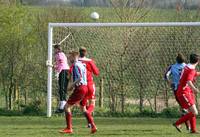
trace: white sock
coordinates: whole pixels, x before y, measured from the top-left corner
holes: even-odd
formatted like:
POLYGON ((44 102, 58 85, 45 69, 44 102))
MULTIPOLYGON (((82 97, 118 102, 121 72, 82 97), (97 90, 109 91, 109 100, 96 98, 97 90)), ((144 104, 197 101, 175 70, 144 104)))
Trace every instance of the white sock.
POLYGON ((64 109, 66 102, 67 101, 60 101, 60 109, 64 109))

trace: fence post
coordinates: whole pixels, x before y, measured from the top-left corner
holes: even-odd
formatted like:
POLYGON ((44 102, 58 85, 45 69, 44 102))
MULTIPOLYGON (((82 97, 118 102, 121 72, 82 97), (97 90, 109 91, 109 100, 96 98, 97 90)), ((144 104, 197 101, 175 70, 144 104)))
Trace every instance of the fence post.
POLYGON ((102 77, 100 80, 100 85, 99 98, 99 107, 102 108, 103 108, 103 93, 104 87, 103 89, 104 82, 102 77))

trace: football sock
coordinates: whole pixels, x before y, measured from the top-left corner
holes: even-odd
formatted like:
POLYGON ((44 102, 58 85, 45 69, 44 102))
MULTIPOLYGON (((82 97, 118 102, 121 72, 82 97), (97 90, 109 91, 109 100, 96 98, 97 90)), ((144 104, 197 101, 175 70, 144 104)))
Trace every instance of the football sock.
POLYGON ((66 116, 66 124, 68 129, 72 129, 72 116, 71 112, 66 112, 65 116, 66 114, 65 118, 66 116))
POLYGON ((95 125, 93 119, 93 118, 90 113, 86 112, 84 112, 84 114, 89 124, 90 123, 93 129, 94 126, 95 128, 95 125))
POLYGON ((196 116, 194 116, 190 119, 191 131, 192 133, 196 132, 196 116))
POLYGON ((65 106, 66 102, 67 101, 60 101, 60 107, 59 108, 63 110, 65 106))
POLYGON ((177 126, 185 122, 193 117, 195 115, 191 112, 189 112, 189 113, 183 116, 178 120, 177 120, 175 124, 177 125, 175 126, 177 126))
POLYGON ((85 112, 83 113, 86 118, 88 125, 90 123, 87 113, 88 112, 85 112))
POLYGON ((87 110, 90 114, 94 111, 95 105, 94 104, 90 104, 87 109, 87 110))

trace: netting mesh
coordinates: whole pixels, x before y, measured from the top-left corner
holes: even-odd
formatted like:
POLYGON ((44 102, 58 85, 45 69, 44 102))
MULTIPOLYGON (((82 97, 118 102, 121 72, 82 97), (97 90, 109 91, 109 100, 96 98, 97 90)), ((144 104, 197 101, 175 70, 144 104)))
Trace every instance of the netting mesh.
MULTIPOLYGON (((79 47, 83 46, 87 48, 88 52, 88 57, 93 58, 100 70, 100 76, 95 78, 96 85, 97 105, 98 106, 114 111, 124 112, 129 111, 139 112, 148 109, 158 112, 167 107, 174 106, 175 102, 173 95, 163 79, 163 75, 166 67, 171 64, 175 63, 175 58, 178 52, 183 53, 188 58, 189 54, 193 52, 198 53, 200 52, 200 27, 73 27, 55 27, 53 34, 53 43, 58 43, 67 36, 69 37, 61 44, 63 49, 66 54, 73 49, 78 50, 79 47)), ((54 82, 53 91, 55 99, 57 92, 56 87, 57 83, 55 79, 54 82)), ((55 104, 52 105, 56 108, 55 104)))

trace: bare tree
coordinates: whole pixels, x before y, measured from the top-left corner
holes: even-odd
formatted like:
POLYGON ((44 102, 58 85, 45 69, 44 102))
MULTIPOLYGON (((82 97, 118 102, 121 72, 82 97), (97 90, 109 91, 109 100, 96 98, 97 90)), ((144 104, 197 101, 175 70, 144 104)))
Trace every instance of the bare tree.
MULTIPOLYGON (((145 16, 149 13, 151 9, 147 9, 143 7, 145 7, 145 0, 110 0, 110 3, 115 11, 116 16, 120 19, 121 22, 136 22, 140 21, 145 18, 145 16)), ((118 89, 120 90, 121 100, 121 112, 124 112, 127 90, 126 86, 127 86, 124 81, 125 81, 125 74, 127 70, 128 66, 127 65, 127 59, 129 63, 130 59, 131 61, 131 55, 128 59, 127 56, 126 58, 127 50, 130 50, 132 45, 130 37, 131 37, 132 34, 133 36, 134 30, 133 28, 127 28, 124 33, 123 38, 123 43, 122 48, 124 49, 120 51, 118 56, 120 64, 120 70, 119 74, 120 84, 118 89)), ((140 90, 140 106, 142 112, 144 93, 143 95, 143 90, 140 90)), ((143 89, 142 84, 138 84, 142 86, 141 87, 140 89, 143 89)))

